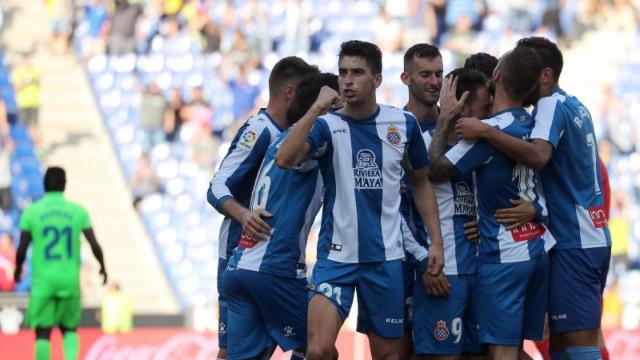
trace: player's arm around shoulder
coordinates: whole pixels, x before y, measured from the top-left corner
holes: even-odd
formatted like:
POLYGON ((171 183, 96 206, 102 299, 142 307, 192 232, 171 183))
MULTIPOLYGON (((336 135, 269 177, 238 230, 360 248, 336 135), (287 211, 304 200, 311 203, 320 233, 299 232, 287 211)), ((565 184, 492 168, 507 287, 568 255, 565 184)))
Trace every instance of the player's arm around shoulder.
POLYGON ((541 170, 546 164, 550 158, 553 148, 548 142, 540 139, 534 139, 530 142, 508 134, 496 127, 488 120, 481 120, 474 118, 462 118, 457 121, 455 128, 456 135, 461 139, 470 140, 484 140, 496 149, 515 161, 519 163, 537 170, 541 170))
MULTIPOLYGON (((314 103, 305 114, 290 130, 285 137, 275 157, 276 165, 282 168, 289 168, 307 158, 312 148, 308 141, 312 128, 318 117, 326 113, 331 107, 340 104, 340 99, 339 95, 335 90, 328 86, 323 86, 314 103)), ((312 144, 316 147, 320 144, 312 144)))

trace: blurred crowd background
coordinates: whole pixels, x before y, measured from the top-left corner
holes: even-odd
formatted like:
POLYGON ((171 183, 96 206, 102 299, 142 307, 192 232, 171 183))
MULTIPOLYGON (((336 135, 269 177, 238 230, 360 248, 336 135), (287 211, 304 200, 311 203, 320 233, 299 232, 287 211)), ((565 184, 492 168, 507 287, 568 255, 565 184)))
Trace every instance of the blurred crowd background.
MULTIPOLYGON (((605 86, 583 90, 597 130, 600 155, 610 174, 612 193, 610 228, 613 238, 613 258, 605 300, 604 327, 633 329, 640 326, 640 182, 640 120, 634 116, 640 109, 640 1, 620 0, 377 0, 147 0, 45 0, 50 32, 49 51, 53 54, 75 53, 85 71, 131 192, 131 203, 140 215, 173 290, 183 308, 215 301, 217 240, 221 216, 206 204, 205 193, 211 176, 229 147, 232 136, 245 120, 266 104, 269 68, 282 56, 299 55, 326 71, 337 71, 337 53, 341 42, 352 38, 376 42, 384 52, 383 84, 378 93, 379 102, 403 107, 408 92, 400 80, 403 51, 416 42, 429 42, 440 46, 447 72, 461 64, 467 55, 481 51, 500 56, 522 36, 541 35, 556 41, 568 56, 583 44, 585 35, 596 33, 605 25, 634 36, 624 58, 616 59, 616 71, 609 75, 605 86)), ((26 52, 1 68, 0 84, 4 101, 0 107, 0 193, 0 290, 28 291, 28 279, 16 286, 10 279, 11 262, 15 263, 17 220, 21 209, 40 195, 38 162, 46 158, 48 149, 41 144, 38 120, 40 70, 26 52)), ((602 42, 576 56, 607 58, 607 42, 602 42)), ((598 66, 584 66, 581 77, 603 76, 598 66)), ((309 248, 310 260, 314 260, 316 227, 309 248)), ((570 80, 561 77, 561 84, 571 90, 570 80)))

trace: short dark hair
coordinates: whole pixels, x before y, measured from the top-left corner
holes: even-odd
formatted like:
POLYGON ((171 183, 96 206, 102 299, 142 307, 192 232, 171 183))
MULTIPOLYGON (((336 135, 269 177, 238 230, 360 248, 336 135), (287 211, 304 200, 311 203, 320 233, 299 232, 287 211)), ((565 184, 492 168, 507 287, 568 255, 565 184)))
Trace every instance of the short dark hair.
POLYGON ((492 79, 494 70, 498 63, 498 59, 494 56, 484 52, 481 52, 470 55, 465 61, 464 64, 464 68, 476 70, 481 72, 485 75, 487 79, 492 79))
POLYGON ((558 81, 563 67, 563 57, 562 53, 556 44, 548 39, 543 37, 531 36, 533 37, 522 38, 517 42, 517 46, 525 46, 533 49, 538 55, 541 61, 543 67, 550 67, 553 71, 553 76, 556 81, 558 81))
POLYGON ((507 94, 512 100, 520 102, 534 89, 538 82, 542 67, 542 63, 534 50, 529 47, 521 46, 517 46, 512 50, 503 55, 500 60, 498 66, 501 72, 501 82, 507 94))
POLYGON ((45 192, 62 192, 65 190, 66 182, 66 174, 64 169, 60 167, 49 167, 46 171, 44 178, 44 186, 45 192))
POLYGON ((328 86, 339 92, 338 79, 337 75, 330 73, 322 73, 320 74, 310 74, 304 77, 297 85, 295 95, 286 113, 286 118, 289 124, 292 125, 305 115, 305 114, 314 103, 320 91, 323 86, 328 86))
POLYGON ((338 92, 338 76, 331 73, 323 73, 321 74, 310 74, 301 79, 296 88, 296 94, 291 102, 287 111, 287 121, 290 125, 294 124, 304 116, 316 100, 321 88, 326 85, 338 92))
POLYGON ((439 50, 436 46, 426 43, 419 43, 412 46, 405 52, 404 57, 404 63, 405 71, 409 64, 412 64, 415 58, 419 58, 432 59, 436 57, 442 57, 442 56, 439 50))
POLYGON ((356 40, 351 40, 342 43, 339 54, 339 60, 346 56, 361 57, 366 61, 371 71, 374 75, 382 73, 382 53, 379 47, 373 43, 356 40))
POLYGON ((269 78, 269 92, 271 97, 278 94, 282 86, 287 82, 294 82, 296 83, 306 75, 312 73, 319 73, 317 66, 311 65, 299 57, 294 56, 290 56, 282 59, 276 63, 271 71, 269 78))
POLYGON ((454 70, 447 74, 447 77, 451 76, 455 79, 457 79, 456 98, 459 99, 465 91, 469 91, 469 95, 468 100, 472 100, 476 95, 476 90, 483 86, 490 90, 490 84, 486 77, 482 72, 464 67, 462 67, 454 70))

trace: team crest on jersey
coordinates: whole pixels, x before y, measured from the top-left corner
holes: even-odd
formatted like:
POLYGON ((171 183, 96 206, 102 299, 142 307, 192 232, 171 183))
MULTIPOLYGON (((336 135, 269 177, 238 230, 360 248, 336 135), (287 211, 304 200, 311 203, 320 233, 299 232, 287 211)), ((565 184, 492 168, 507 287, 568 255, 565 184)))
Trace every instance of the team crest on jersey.
POLYGON ((439 321, 438 321, 433 333, 435 338, 440 341, 445 341, 449 336, 449 330, 446 325, 446 321, 441 320, 439 321))
POLYGON ((255 142, 257 138, 257 133, 253 130, 249 129, 251 130, 247 130, 244 134, 243 133, 238 144, 243 147, 247 149, 253 148, 252 147, 255 142))
POLYGON ((388 127, 388 131, 386 137, 388 142, 393 145, 399 145, 402 139, 397 127, 393 125, 392 125, 388 127))
POLYGON ((455 191, 454 196, 454 215, 467 215, 471 216, 475 215, 475 200, 474 195, 472 191, 467 183, 462 181, 458 181, 454 186, 455 191))
POLYGON ((375 156, 374 152, 368 149, 362 149, 357 154, 357 162, 355 167, 353 170, 354 174, 355 186, 356 189, 382 189, 382 177, 381 172, 375 160, 375 156))

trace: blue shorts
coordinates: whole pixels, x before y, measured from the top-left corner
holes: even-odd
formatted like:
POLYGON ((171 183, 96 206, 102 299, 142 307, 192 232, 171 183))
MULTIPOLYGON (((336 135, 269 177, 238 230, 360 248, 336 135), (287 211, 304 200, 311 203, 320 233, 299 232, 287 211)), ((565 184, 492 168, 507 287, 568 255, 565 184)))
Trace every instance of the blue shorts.
POLYGON ((414 287, 413 302, 413 338, 414 350, 417 355, 457 355, 465 353, 483 354, 484 350, 477 337, 477 323, 473 299, 476 275, 450 275, 446 277, 451 285, 449 297, 435 297, 428 295, 422 281, 416 281, 414 287))
POLYGON ((404 301, 402 260, 397 260, 382 262, 356 264, 346 263, 341 263, 326 259, 319 259, 314 267, 311 281, 309 287, 309 299, 317 294, 323 295, 332 301, 336 306, 340 317, 344 320, 349 313, 352 304, 355 291, 358 291, 358 322, 357 331, 365 334, 372 332, 384 338, 402 338, 404 334, 404 301))
POLYGON ((225 295, 223 283, 224 275, 226 271, 228 260, 222 258, 218 258, 217 280, 218 300, 219 309, 218 314, 219 329, 218 330, 218 346, 221 348, 227 348, 227 335, 226 331, 227 327, 227 316, 228 318, 227 300, 225 295))
POLYGON ((611 247, 599 247, 586 249, 562 249, 552 250, 549 254, 550 271, 549 276, 549 325, 552 333, 559 333, 584 330, 596 329, 600 327, 602 308, 601 302, 609 267, 611 247))
POLYGON ((306 348, 307 336, 307 280, 283 277, 248 270, 228 268, 225 276, 224 283, 228 304, 228 360, 252 358, 266 349, 276 344, 284 351, 306 348))
POLYGON ((404 323, 405 331, 411 331, 412 327, 413 307, 413 288, 416 281, 416 269, 414 260, 407 259, 402 262, 404 281, 404 323))
POLYGON ((548 270, 548 255, 544 253, 528 261, 511 263, 479 263, 476 285, 476 295, 479 329, 479 341, 482 343, 511 346, 519 346, 523 339, 536 340, 542 340, 547 302, 548 270))

